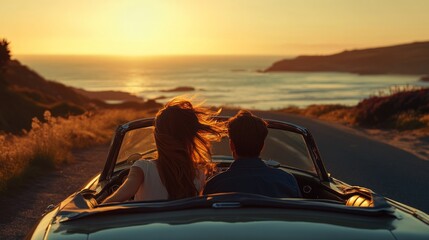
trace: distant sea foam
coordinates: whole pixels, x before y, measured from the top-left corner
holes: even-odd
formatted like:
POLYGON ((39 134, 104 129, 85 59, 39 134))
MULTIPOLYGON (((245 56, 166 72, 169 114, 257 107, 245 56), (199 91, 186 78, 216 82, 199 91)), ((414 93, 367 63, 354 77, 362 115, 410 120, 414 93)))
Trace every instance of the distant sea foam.
POLYGON ((324 72, 307 73, 303 72, 265 73, 256 72, 268 67, 274 62, 286 57, 274 56, 174 56, 152 57, 116 57, 94 56, 16 56, 22 63, 35 70, 47 79, 57 81, 67 85, 90 90, 116 90, 129 92, 146 98, 157 98, 163 96, 167 99, 177 95, 196 95, 199 99, 206 100, 206 104, 219 106, 224 105, 268 110, 292 106, 307 106, 313 104, 339 104, 352 105, 369 96, 388 89, 394 86, 424 86, 429 87, 429 83, 418 81, 419 76, 401 75, 360 75, 344 73, 324 72), (163 92, 181 86, 191 86, 197 90, 190 92, 163 92))

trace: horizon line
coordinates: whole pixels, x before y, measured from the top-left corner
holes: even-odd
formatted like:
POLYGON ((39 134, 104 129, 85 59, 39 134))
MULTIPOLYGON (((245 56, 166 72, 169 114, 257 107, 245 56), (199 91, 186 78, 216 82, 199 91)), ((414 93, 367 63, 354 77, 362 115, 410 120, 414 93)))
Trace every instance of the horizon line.
POLYGON ((197 53, 187 54, 183 53, 171 54, 126 54, 104 53, 24 53, 12 54, 18 56, 50 56, 55 57, 64 56, 71 57, 76 56, 83 57, 81 56, 96 57, 111 57, 134 58, 139 58, 146 57, 144 58, 169 57, 228 57, 237 56, 260 57, 285 57, 310 56, 323 56, 336 54, 345 51, 349 51, 369 49, 378 48, 388 47, 411 44, 429 42, 429 40, 415 40, 411 41, 397 43, 388 43, 384 45, 374 45, 365 47, 349 48, 344 48, 328 53, 311 53, 289 54, 259 53, 239 53, 235 54, 227 53, 197 53))
POLYGON ((25 54, 19 53, 21 54, 13 54, 13 56, 41 56, 64 57, 85 57, 83 56, 92 57, 111 57, 134 58, 142 58, 173 57, 294 57, 299 55, 294 55, 272 54, 163 54, 137 55, 115 54, 94 54, 82 53, 70 54, 54 53, 56 54, 48 53, 45 54, 41 53, 37 53, 25 54))

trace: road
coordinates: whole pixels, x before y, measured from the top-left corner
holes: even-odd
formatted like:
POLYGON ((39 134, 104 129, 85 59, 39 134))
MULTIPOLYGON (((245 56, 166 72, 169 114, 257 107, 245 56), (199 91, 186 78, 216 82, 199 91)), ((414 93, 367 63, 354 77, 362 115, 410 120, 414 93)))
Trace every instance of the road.
MULTIPOLYGON (((352 185, 357 185, 367 187, 384 196, 417 208, 429 214, 429 161, 422 160, 411 154, 402 150, 359 134, 349 128, 295 115, 279 113, 265 112, 260 112, 254 111, 256 115, 266 118, 290 122, 303 126, 310 130, 319 148, 325 166, 332 177, 339 179, 352 185)), ((230 111, 223 114, 233 114, 230 111)))
POLYGON ((72 152, 75 161, 63 165, 59 168, 52 171, 48 171, 42 175, 29 180, 24 184, 0 196, 0 206, 2 206, 0 216, 0 239, 16 240, 23 239, 40 218, 46 208, 50 204, 58 204, 71 194, 77 190, 103 168, 107 154, 109 145, 104 145, 85 149, 77 150, 72 152))

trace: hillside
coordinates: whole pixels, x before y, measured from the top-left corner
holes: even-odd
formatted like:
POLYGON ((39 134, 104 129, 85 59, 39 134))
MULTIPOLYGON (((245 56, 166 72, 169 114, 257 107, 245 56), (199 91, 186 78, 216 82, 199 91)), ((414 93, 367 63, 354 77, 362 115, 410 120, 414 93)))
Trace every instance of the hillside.
POLYGON ((72 88, 56 82, 46 80, 36 72, 25 66, 16 60, 10 60, 0 75, 0 132, 8 132, 17 133, 24 129, 30 129, 32 117, 43 118, 44 111, 49 110, 53 116, 58 116, 77 115, 89 110, 121 108, 145 109, 159 106, 159 104, 153 101, 144 102, 137 97, 133 98, 130 94, 118 92, 114 92, 114 98, 122 97, 125 102, 118 104, 111 105, 104 102, 106 95, 110 92, 89 92, 84 90, 72 88))
POLYGON ((307 72, 318 71, 341 72, 347 72, 361 74, 408 74, 423 75, 429 73, 429 42, 417 42, 413 43, 384 47, 346 51, 332 55, 312 56, 299 56, 293 59, 286 59, 276 62, 270 67, 265 70, 265 72, 294 71, 302 71, 307 72))

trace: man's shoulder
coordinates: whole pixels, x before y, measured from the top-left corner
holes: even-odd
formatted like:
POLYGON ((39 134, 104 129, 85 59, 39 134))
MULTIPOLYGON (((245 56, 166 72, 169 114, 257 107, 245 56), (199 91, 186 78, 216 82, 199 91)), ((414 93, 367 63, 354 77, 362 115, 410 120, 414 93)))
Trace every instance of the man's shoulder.
POLYGON ((281 169, 274 168, 270 168, 270 174, 271 174, 278 177, 286 178, 291 179, 289 178, 294 178, 293 174, 290 173, 281 169))
POLYGON ((223 179, 231 177, 231 172, 229 171, 225 171, 220 173, 219 173, 208 179, 207 183, 206 184, 212 183, 212 184, 219 181, 223 180, 223 179))
POLYGON ((225 171, 217 174, 207 180, 203 193, 206 194, 219 192, 219 186, 223 186, 228 179, 230 179, 234 177, 229 171, 225 171))

